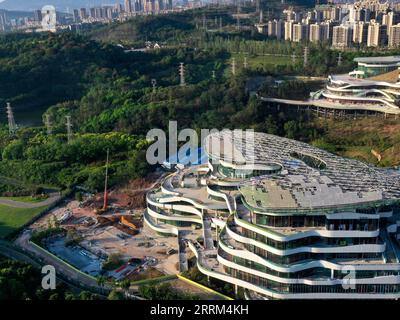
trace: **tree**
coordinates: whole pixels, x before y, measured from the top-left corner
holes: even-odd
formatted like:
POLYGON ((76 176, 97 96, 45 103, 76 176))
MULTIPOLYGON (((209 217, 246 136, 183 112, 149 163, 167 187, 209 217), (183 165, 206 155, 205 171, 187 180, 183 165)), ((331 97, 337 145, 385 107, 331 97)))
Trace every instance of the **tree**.
POLYGON ((23 158, 24 143, 22 141, 18 140, 14 140, 5 147, 1 157, 5 160, 18 160, 23 158))
POLYGON ((120 287, 127 292, 129 289, 131 285, 131 283, 129 279, 124 279, 124 280, 120 282, 120 287))
POLYGON ((286 137, 287 137, 290 139, 294 139, 296 135, 298 127, 296 121, 292 120, 290 120, 284 124, 284 129, 286 137))
POLYGON ((124 296, 123 292, 116 290, 118 289, 113 289, 108 296, 108 300, 125 300, 125 294, 124 296))
POLYGON ((103 276, 98 276, 97 279, 97 284, 101 287, 103 287, 105 285, 107 278, 103 276))

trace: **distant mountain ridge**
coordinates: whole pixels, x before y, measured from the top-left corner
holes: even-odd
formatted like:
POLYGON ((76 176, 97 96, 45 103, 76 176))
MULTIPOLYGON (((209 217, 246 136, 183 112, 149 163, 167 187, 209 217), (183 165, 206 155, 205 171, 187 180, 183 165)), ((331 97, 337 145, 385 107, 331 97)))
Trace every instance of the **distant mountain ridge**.
POLYGON ((62 11, 66 12, 68 8, 70 10, 76 8, 87 7, 91 7, 101 5, 112 5, 119 1, 117 0, 6 0, 0 3, 0 9, 13 10, 28 11, 32 11, 37 9, 41 9, 45 5, 51 5, 55 6, 57 11, 62 11))

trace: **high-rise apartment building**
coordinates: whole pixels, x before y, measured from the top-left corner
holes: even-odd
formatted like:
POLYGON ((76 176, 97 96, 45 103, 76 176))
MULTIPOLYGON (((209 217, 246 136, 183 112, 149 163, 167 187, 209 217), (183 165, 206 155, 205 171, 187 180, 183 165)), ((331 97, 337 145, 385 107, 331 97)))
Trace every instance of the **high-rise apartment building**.
POLYGON ((133 11, 132 8, 132 4, 131 0, 125 0, 124 4, 124 8, 126 13, 131 13, 133 11))
POLYGON ((356 44, 367 44, 368 28, 368 24, 364 22, 359 21, 353 25, 353 42, 356 44))
POLYGON ((35 10, 34 13, 34 21, 37 22, 41 22, 42 20, 42 14, 41 10, 35 10))
POLYGON ((295 42, 308 41, 309 26, 310 25, 301 23, 300 23, 293 24, 293 26, 292 41, 295 42))
POLYGON ((392 26, 400 22, 398 18, 398 14, 392 11, 390 11, 386 14, 385 14, 383 19, 382 24, 387 26, 387 34, 389 35, 390 30, 391 26, 392 26))
POLYGON ((310 24, 309 29, 310 30, 309 39, 310 42, 317 42, 321 41, 321 31, 320 24, 316 23, 314 24, 310 24))
POLYGON ((386 26, 372 20, 368 27, 367 46, 370 47, 376 47, 385 45, 387 42, 387 26, 386 26))
POLYGON ((342 25, 338 26, 333 27, 332 36, 332 45, 334 48, 341 49, 350 47, 352 38, 352 28, 348 26, 342 25))
POLYGON ((80 19, 81 21, 87 18, 87 13, 86 8, 81 8, 80 11, 80 19))
POLYGON ((283 21, 274 19, 276 20, 269 21, 268 23, 267 32, 269 37, 274 37, 279 40, 280 39, 282 38, 283 29, 283 25, 284 25, 283 21))
POLYGON ((90 8, 89 11, 90 18, 95 19, 96 17, 96 15, 95 8, 90 8))
POLYGON ((388 43, 389 47, 399 47, 400 43, 400 24, 396 24, 396 25, 391 26, 389 33, 389 38, 388 43))
POLYGON ((284 39, 287 40, 292 40, 293 26, 293 21, 285 21, 284 26, 284 39))
POLYGON ((322 23, 317 23, 309 25, 309 41, 312 42, 330 42, 331 32, 332 25, 328 22, 324 22, 322 23))
POLYGON ((80 20, 79 10, 78 9, 74 9, 73 12, 73 16, 74 22, 79 22, 80 20))

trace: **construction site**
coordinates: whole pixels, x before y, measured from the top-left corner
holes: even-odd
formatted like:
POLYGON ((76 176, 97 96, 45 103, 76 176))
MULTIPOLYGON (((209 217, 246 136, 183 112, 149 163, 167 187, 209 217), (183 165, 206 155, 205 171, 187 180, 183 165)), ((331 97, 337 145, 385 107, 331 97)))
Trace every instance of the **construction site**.
POLYGON ((101 275, 119 280, 127 278, 133 281, 157 277, 167 274, 176 274, 178 270, 178 256, 176 248, 177 242, 176 237, 165 237, 159 236, 143 224, 143 213, 145 206, 145 196, 148 188, 157 185, 159 176, 155 175, 150 179, 139 179, 132 181, 126 186, 108 191, 104 193, 92 194, 81 193, 81 199, 66 199, 62 203, 29 227, 32 233, 47 230, 55 224, 66 232, 45 239, 45 248, 58 257, 82 271, 94 276, 101 275))

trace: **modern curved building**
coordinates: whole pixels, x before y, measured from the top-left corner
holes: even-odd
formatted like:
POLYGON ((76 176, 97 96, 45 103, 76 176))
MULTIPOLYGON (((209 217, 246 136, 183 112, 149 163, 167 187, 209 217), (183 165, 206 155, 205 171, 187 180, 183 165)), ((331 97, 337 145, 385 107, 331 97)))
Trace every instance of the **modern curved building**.
POLYGON ((399 76, 400 60, 400 56, 388 56, 384 57, 369 57, 355 58, 354 61, 358 64, 357 68, 348 74, 330 75, 325 88, 314 92, 310 93, 310 99, 306 100, 292 100, 281 98, 265 97, 259 96, 259 100, 279 105, 285 105, 294 106, 298 108, 316 109, 317 112, 327 115, 327 113, 340 114, 381 113, 388 115, 394 115, 395 119, 400 113, 400 81, 399 76))
POLYGON ((357 110, 376 111, 391 114, 400 114, 400 82, 399 78, 400 56, 389 56, 387 57, 372 57, 356 58, 355 60, 358 64, 357 69, 347 74, 329 76, 326 88, 315 93, 312 97, 312 101, 314 105, 320 107, 333 108, 345 110, 357 110))
POLYGON ((300 142, 262 133, 249 133, 245 136, 229 130, 209 135, 204 146, 209 159, 209 164, 185 168, 167 176, 159 188, 151 191, 147 196, 146 223, 156 232, 178 236, 181 271, 187 269, 187 256, 193 252, 200 271, 206 275, 244 288, 250 297, 266 299, 396 299, 400 297, 400 248, 398 243, 400 219, 400 171, 376 168, 361 162, 340 157, 300 142))

